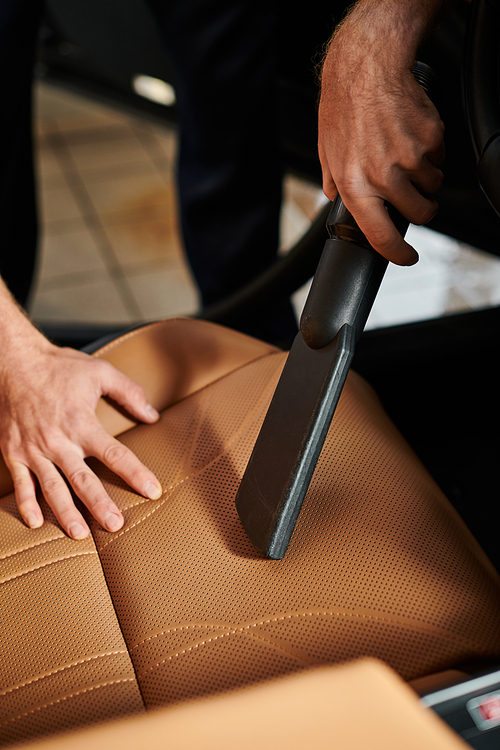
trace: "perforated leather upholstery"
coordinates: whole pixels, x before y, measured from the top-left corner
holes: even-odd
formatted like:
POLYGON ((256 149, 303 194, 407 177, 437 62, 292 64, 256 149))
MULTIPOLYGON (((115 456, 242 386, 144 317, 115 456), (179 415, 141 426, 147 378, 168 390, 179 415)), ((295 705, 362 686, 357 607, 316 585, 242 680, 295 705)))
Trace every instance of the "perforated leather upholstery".
POLYGON ((100 726, 69 733, 27 746, 25 750, 109 750, 114 747, 123 750, 136 750, 143 747, 153 750, 172 748, 176 750, 233 750, 302 750, 309 748, 330 750, 338 747, 348 750, 465 750, 470 747, 430 710, 419 704, 416 694, 382 663, 365 659, 340 666, 321 668, 248 687, 242 690, 183 704, 125 720, 112 721, 100 726))
POLYGON ((0 743, 5 744, 122 715, 144 710, 132 663, 116 617, 93 540, 88 539, 76 544, 63 534, 49 508, 44 504, 45 524, 40 529, 30 530, 21 523, 12 494, 0 501, 0 743))
MULTIPOLYGON (((37 532, 22 527, 11 495, 1 502, 0 549, 7 566, 0 593, 9 603, 10 615, 0 634, 2 651, 0 693, 17 696, 11 704, 1 702, 0 737, 6 742, 67 727, 69 712, 75 725, 88 723, 93 709, 79 709, 81 696, 99 695, 99 716, 108 710, 105 695, 113 695, 111 712, 134 712, 225 691, 326 663, 335 663, 366 655, 378 657, 408 679, 456 665, 464 660, 500 655, 499 577, 452 508, 385 414, 371 388, 354 373, 349 376, 287 555, 282 562, 264 560, 256 553, 243 532, 234 507, 235 493, 286 356, 267 345, 207 323, 187 320, 154 324, 110 345, 101 354, 144 383, 152 402, 163 409, 161 421, 153 426, 136 426, 120 437, 160 478, 164 495, 156 502, 139 497, 103 467, 93 464, 125 517, 125 526, 115 535, 103 531, 89 518, 95 542, 69 542, 50 520, 37 532), (160 362, 164 378, 151 374, 160 362)), ((101 410, 102 419, 116 432, 119 420, 109 406, 101 410)))

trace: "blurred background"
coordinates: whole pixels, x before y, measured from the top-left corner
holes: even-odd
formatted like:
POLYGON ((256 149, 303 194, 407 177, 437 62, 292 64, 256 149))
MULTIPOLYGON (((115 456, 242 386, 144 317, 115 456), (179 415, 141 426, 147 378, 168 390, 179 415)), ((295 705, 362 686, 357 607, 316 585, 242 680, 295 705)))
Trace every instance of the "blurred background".
MULTIPOLYGON (((146 6, 136 0, 78 3, 67 0, 48 0, 41 30, 35 89, 35 129, 42 238, 36 285, 30 303, 31 316, 45 328, 69 325, 123 327, 167 316, 196 314, 199 308, 198 293, 184 255, 178 226, 175 181, 177 142, 175 90, 163 43, 146 6)), ((444 195, 444 226, 438 225, 438 230, 410 227, 410 239, 422 257, 413 269, 390 267, 369 321, 371 328, 431 318, 500 304, 500 258, 490 231, 479 249, 469 243, 472 234, 466 230, 455 232, 466 196, 456 194, 449 201, 456 209, 456 219, 450 220, 444 195)), ((315 89, 299 80, 283 80, 280 90, 283 110, 294 114, 284 121, 283 140, 288 162, 282 217, 282 253, 286 251, 303 235, 325 201, 321 190, 315 147, 315 122, 302 113, 314 111, 315 89)), ((307 284, 294 295, 295 307, 299 315, 307 290, 307 284)))

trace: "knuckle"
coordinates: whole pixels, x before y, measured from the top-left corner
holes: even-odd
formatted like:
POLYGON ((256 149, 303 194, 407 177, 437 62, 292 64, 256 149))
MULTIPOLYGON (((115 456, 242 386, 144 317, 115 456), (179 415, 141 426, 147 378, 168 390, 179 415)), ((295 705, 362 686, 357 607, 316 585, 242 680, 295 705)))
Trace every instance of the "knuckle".
POLYGON ((14 490, 17 496, 20 492, 22 496, 27 491, 31 490, 33 486, 31 479, 27 476, 23 474, 12 473, 12 482, 14 490))
POLYGON ((328 199, 333 201, 336 196, 337 192, 336 185, 328 169, 323 167, 322 176, 322 188, 325 195, 328 199))
POLYGON ((48 456, 53 456, 59 454, 61 447, 61 434, 58 430, 49 426, 43 428, 40 432, 40 440, 44 450, 44 453, 48 456))
POLYGON ((438 169, 431 179, 430 184, 428 190, 431 193, 436 192, 442 186, 444 179, 443 173, 438 169))
POLYGON ((428 205, 416 208, 414 212, 411 219, 413 224, 419 225, 423 225, 429 222, 434 216, 436 212, 436 205, 432 204, 428 204, 428 205))
POLYGON ((375 249, 382 251, 388 250, 392 247, 393 239, 391 232, 383 227, 372 227, 367 237, 370 243, 375 249))
POLYGON ((74 492, 85 504, 92 512, 94 516, 102 516, 110 505, 110 500, 99 480, 90 469, 82 468, 71 474, 68 478, 74 492))
POLYGON ((367 182, 374 188, 377 195, 386 198, 391 194, 398 176, 399 169, 390 161, 383 161, 373 168, 373 166, 367 174, 367 182))
POLYGON ((101 487, 101 491, 96 492, 92 497, 86 500, 85 504, 91 512, 94 517, 98 520, 103 517, 112 506, 111 501, 101 487))
POLYGON ((407 148, 401 158, 401 166, 404 171, 409 172, 414 172, 418 171, 422 164, 423 153, 420 149, 416 148, 407 148))
POLYGON ((39 478, 39 481, 42 492, 45 497, 53 495, 55 493, 59 492, 63 484, 63 480, 57 476, 50 476, 52 477, 39 478))
POLYGON ((81 492, 83 493, 93 484, 94 480, 94 476, 90 469, 82 467, 68 475, 68 479, 71 485, 77 493, 77 494, 81 492))
POLYGON ((143 387, 138 383, 134 381, 129 379, 127 385, 130 395, 134 400, 145 400, 145 392, 143 387))
POLYGON ((429 134, 428 136, 430 144, 434 147, 439 147, 442 142, 444 138, 445 130, 445 126, 443 122, 440 118, 433 118, 432 124, 429 130, 429 134))
MULTIPOLYGON (((339 188, 344 200, 354 201, 363 193, 362 186, 365 181, 365 176, 352 169, 348 174, 344 175, 342 179, 337 181, 340 186, 339 188)), ((367 181, 372 182, 367 174, 367 181)))
POLYGON ((94 357, 91 357, 90 361, 94 369, 99 372, 105 373, 113 369, 110 363, 106 359, 102 359, 98 356, 94 357))
POLYGON ((326 197, 331 201, 335 199, 337 192, 332 186, 330 182, 326 183, 323 183, 323 191, 326 197))
POLYGON ((90 363, 94 374, 97 379, 102 382, 108 380, 110 375, 114 370, 111 364, 106 361, 99 358, 91 358, 90 363))
POLYGON ((115 466, 121 463, 125 459, 128 454, 127 448, 118 442, 117 441, 108 444, 105 448, 102 455, 102 459, 104 463, 108 466, 115 466))

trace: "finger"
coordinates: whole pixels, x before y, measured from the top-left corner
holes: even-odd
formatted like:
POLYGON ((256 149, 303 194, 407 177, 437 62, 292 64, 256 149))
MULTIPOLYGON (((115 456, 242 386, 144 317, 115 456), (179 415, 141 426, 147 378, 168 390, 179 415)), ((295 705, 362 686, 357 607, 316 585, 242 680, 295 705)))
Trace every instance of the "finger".
POLYGON ((155 476, 137 457, 133 452, 120 442, 109 435, 105 430, 92 433, 92 444, 86 454, 94 456, 119 476, 132 488, 142 495, 152 500, 158 499, 162 493, 161 485, 155 476))
POLYGON ((123 525, 124 521, 122 513, 107 493, 99 479, 80 456, 75 453, 69 453, 61 463, 60 468, 76 495, 85 505, 99 524, 108 531, 116 533, 123 525))
POLYGON ((322 185, 325 196, 332 201, 335 199, 337 192, 337 188, 330 171, 325 151, 320 140, 318 144, 319 157, 322 170, 322 185))
POLYGON ((89 529, 82 515, 75 506, 73 499, 66 483, 54 464, 49 460, 41 457, 32 468, 37 477, 42 494, 54 513, 63 530, 73 539, 78 540, 86 538, 89 534, 89 529))
POLYGON ((112 366, 107 363, 103 363, 102 380, 103 394, 107 395, 122 406, 134 417, 141 421, 152 423, 158 420, 160 416, 158 412, 147 400, 144 390, 141 385, 132 380, 112 366))
POLYGON ((434 166, 439 167, 442 165, 445 159, 445 145, 443 141, 438 148, 432 151, 427 154, 427 158, 434 166))
POLYGON ((392 205, 410 222, 417 225, 423 225, 428 223, 435 215, 438 209, 438 204, 433 198, 424 195, 410 182, 406 179, 401 179, 398 184, 394 193, 388 195, 388 202, 392 205))
POLYGON ((426 158, 422 164, 422 168, 417 173, 410 175, 412 181, 419 189, 422 193, 430 195, 436 192, 442 185, 444 178, 442 170, 435 166, 426 158))
POLYGON ((418 254, 412 246, 407 243, 392 222, 382 199, 375 197, 361 199, 354 207, 346 206, 356 219, 359 227, 365 235, 372 247, 388 260, 398 265, 407 266, 415 264, 418 260, 418 254))
POLYGON ((36 497, 36 487, 33 475, 27 466, 17 461, 13 461, 9 463, 9 467, 13 481, 17 506, 22 517, 27 526, 34 529, 40 527, 43 523, 43 515, 36 497))

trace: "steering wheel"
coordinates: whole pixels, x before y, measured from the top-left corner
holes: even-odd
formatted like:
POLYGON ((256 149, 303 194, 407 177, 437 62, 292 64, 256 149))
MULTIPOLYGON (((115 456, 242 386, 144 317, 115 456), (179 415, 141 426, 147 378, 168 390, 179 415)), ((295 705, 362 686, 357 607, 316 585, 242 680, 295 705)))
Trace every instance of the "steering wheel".
POLYGON ((472 7, 466 46, 463 82, 465 112, 476 160, 478 180, 484 193, 496 212, 500 215, 500 0, 474 0, 472 7))

